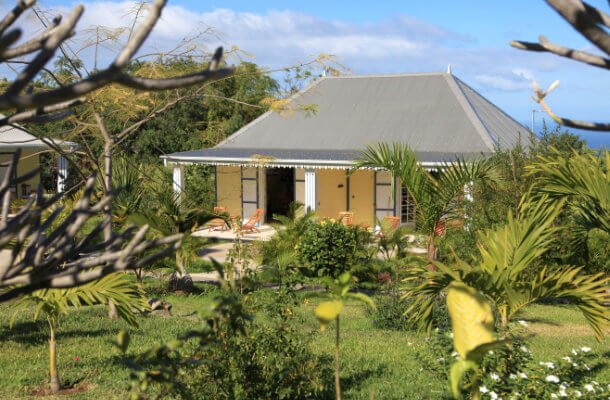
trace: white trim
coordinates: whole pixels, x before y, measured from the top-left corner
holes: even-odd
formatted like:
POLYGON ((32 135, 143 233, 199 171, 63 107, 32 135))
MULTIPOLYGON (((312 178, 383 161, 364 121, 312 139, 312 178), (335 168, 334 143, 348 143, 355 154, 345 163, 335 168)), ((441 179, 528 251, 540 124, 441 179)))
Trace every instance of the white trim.
POLYGON ((176 165, 178 166, 174 166, 172 176, 172 184, 174 192, 180 194, 182 191, 184 187, 184 175, 183 166, 181 165, 176 165))
MULTIPOLYGON (((325 169, 351 169, 355 168, 355 162, 346 160, 307 160, 285 159, 258 159, 247 157, 230 157, 222 158, 216 157, 198 156, 174 158, 169 156, 161 156, 166 166, 169 164, 177 165, 182 164, 186 165, 191 164, 202 164, 228 166, 269 167, 304 168, 325 169)), ((434 161, 430 162, 419 162, 424 167, 440 167, 452 163, 440 161, 434 161)), ((384 168, 363 168, 366 169, 381 170, 384 168)))
POLYGON ((308 211, 315 211, 317 208, 317 179, 315 170, 305 170, 305 209, 308 211))

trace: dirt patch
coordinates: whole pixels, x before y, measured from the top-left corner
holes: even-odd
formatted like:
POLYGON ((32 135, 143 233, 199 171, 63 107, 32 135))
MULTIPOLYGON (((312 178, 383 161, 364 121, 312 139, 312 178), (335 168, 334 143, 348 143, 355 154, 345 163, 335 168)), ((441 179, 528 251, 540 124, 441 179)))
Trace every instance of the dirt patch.
MULTIPOLYGON (((75 385, 71 387, 62 388, 58 393, 54 394, 55 396, 68 395, 85 392, 86 391, 93 387, 92 383, 83 382, 75 385)), ((39 388, 32 391, 31 395, 39 397, 50 396, 51 394, 50 390, 48 386, 44 388, 39 388)))

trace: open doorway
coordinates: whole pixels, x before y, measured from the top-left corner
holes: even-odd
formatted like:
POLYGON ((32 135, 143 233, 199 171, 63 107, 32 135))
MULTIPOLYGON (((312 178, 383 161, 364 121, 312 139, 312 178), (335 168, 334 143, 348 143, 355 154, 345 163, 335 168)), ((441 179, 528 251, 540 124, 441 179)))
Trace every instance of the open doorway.
POLYGON ((283 215, 287 215, 289 210, 289 206, 295 199, 294 168, 268 168, 266 171, 266 222, 273 222, 273 214, 283 215))

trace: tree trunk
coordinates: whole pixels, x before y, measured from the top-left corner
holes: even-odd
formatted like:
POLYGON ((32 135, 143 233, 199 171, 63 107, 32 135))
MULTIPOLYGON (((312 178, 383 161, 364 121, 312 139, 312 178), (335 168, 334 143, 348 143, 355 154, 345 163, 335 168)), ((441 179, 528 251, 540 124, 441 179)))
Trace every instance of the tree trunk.
MULTIPOLYGON (((112 193, 112 151, 114 142, 108 133, 101 117, 96 112, 95 117, 101 132, 104 139, 104 151, 103 155, 104 159, 104 177, 103 182, 105 196, 112 193)), ((103 232, 105 242, 110 243, 113 236, 112 217, 112 201, 103 208, 104 229, 103 232)), ((108 317, 112 319, 118 319, 118 313, 115 305, 110 299, 108 302, 108 317)))
MULTIPOLYGON (((428 259, 433 261, 437 259, 437 256, 438 250, 434 242, 434 233, 432 233, 428 238, 428 242, 427 251, 428 259)), ((431 262, 428 267, 431 271, 435 271, 436 269, 435 265, 431 262)))
POLYGON ((336 321, 336 325, 335 348, 335 386, 336 400, 342 400, 340 378, 340 346, 339 348, 340 342, 340 320, 338 315, 336 321))
POLYGON ((50 383, 50 390, 52 394, 58 393, 60 389, 60 383, 58 375, 57 362, 56 348, 55 333, 55 325, 53 321, 49 319, 50 332, 49 345, 49 361, 50 383))

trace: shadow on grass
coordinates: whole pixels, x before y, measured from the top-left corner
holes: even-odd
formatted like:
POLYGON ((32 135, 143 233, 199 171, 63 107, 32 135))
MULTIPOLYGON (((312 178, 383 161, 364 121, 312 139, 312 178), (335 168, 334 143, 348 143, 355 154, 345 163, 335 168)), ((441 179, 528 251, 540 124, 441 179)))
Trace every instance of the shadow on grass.
MULTIPOLYGON (((40 319, 36 321, 30 321, 18 322, 13 325, 12 329, 7 326, 0 333, 0 342, 11 341, 24 344, 37 345, 47 344, 49 332, 47 322, 40 319)), ((115 330, 109 329, 94 329, 90 330, 78 329, 73 329, 69 330, 60 330, 58 334, 62 339, 66 338, 83 337, 97 337, 101 336, 112 335, 115 330)))

